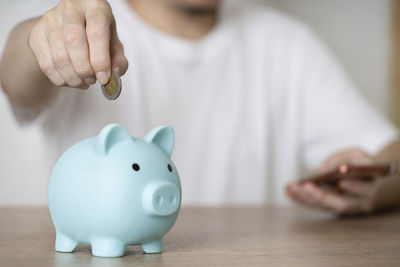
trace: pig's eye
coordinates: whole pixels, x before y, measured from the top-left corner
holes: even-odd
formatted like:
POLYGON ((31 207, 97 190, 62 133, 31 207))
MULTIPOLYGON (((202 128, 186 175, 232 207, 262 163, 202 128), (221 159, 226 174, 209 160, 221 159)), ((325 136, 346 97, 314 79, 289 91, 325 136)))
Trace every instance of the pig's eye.
POLYGON ((169 172, 172 172, 172 167, 169 163, 168 165, 168 168, 169 172))
POLYGON ((136 163, 135 162, 132 166, 133 170, 138 171, 140 170, 140 166, 136 163))

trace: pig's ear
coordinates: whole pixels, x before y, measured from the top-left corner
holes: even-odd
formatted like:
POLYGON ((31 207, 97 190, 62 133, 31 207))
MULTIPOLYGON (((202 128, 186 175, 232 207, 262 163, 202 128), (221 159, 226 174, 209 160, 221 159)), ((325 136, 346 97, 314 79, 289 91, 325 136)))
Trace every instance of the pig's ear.
POLYGON ((103 156, 105 156, 113 145, 125 141, 133 141, 133 139, 130 135, 125 128, 118 124, 109 124, 103 128, 97 137, 96 142, 95 149, 97 154, 103 156))
POLYGON ((149 142, 153 143, 159 147, 169 156, 171 156, 173 150, 174 144, 174 132, 172 128, 168 126, 158 126, 150 131, 143 139, 149 142))

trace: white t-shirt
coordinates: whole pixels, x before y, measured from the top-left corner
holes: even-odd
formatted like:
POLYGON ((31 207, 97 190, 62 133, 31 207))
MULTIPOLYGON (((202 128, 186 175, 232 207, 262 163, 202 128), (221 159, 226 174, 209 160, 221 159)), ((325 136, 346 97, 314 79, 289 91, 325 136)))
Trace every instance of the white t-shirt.
POLYGON ((109 101, 104 98, 98 85, 86 91, 65 88, 51 106, 43 113, 41 118, 43 133, 54 160, 67 148, 79 140, 95 135, 108 123, 117 122, 126 127, 133 136, 140 137, 157 125, 166 124, 174 128, 176 135, 176 145, 172 157, 181 176, 184 205, 285 203, 284 187, 288 182, 301 176, 304 169, 312 170, 333 152, 350 147, 359 147, 372 154, 397 137, 397 130, 359 95, 336 62, 313 34, 306 27, 274 10, 243 1, 224 4, 221 9, 218 24, 209 34, 199 41, 189 41, 169 36, 147 24, 122 0, 112 0, 111 4, 117 23, 118 32, 130 64, 127 74, 123 78, 123 91, 117 101, 109 101))

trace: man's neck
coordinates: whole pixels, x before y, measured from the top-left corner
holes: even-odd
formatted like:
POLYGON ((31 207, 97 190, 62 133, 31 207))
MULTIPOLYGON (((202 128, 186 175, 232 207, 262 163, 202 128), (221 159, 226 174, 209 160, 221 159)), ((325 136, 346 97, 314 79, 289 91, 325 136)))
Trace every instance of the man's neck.
POLYGON ((199 39, 205 36, 215 26, 217 17, 217 12, 216 8, 199 10, 197 9, 192 9, 183 7, 176 4, 172 4, 164 0, 127 0, 129 4, 135 11, 138 15, 148 23, 161 30, 171 35, 192 40, 199 39))

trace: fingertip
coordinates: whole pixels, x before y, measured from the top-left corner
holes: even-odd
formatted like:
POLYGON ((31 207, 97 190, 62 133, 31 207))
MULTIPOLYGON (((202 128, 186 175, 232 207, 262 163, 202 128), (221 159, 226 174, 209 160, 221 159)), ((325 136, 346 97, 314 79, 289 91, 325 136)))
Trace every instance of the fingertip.
POLYGON ((304 185, 304 189, 307 193, 309 195, 316 199, 320 199, 323 195, 323 193, 321 189, 313 183, 308 182, 304 185))
POLYGON ((90 86, 88 84, 84 84, 78 87, 78 88, 82 90, 87 90, 90 86))
POLYGON ((110 76, 111 75, 103 71, 99 71, 101 72, 96 72, 96 76, 97 80, 101 83, 100 84, 104 85, 105 84, 109 81, 110 76))
POLYGON ((121 76, 125 74, 127 72, 129 65, 129 63, 125 57, 124 63, 122 65, 120 74, 121 76))
POLYGON ((292 182, 288 184, 287 183, 286 190, 288 191, 293 195, 294 193, 295 195, 298 190, 299 192, 300 186, 297 182, 296 182, 292 182))
POLYGON ((90 85, 95 84, 96 80, 94 77, 91 77, 84 79, 85 83, 90 84, 90 85))
POLYGON ((285 188, 285 191, 286 195, 292 197, 293 195, 293 189, 291 184, 287 184, 285 188))
POLYGON ((127 71, 129 65, 127 60, 123 55, 123 60, 112 59, 114 60, 112 61, 116 63, 113 64, 113 71, 117 73, 119 74, 117 75, 123 76, 127 71))
POLYGON ((60 87, 65 85, 65 82, 63 78, 57 73, 57 74, 53 76, 56 76, 51 78, 51 80, 49 77, 50 80, 55 86, 60 87))

